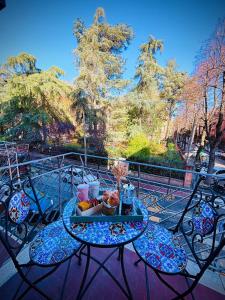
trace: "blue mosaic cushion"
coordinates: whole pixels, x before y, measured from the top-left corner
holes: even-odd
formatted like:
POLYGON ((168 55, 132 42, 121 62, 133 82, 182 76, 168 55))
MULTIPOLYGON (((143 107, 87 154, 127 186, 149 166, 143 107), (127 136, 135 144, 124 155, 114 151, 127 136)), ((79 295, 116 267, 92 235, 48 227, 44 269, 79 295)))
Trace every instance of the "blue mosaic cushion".
POLYGON ((215 218, 215 214, 216 214, 212 207, 207 203, 203 202, 201 202, 195 209, 192 215, 192 220, 194 227, 195 231, 203 236, 210 233, 212 231, 214 224, 215 218))
POLYGON ((170 273, 179 273, 186 267, 187 261, 187 257, 184 248, 180 246, 179 241, 172 233, 163 227, 159 225, 152 222, 149 222, 148 226, 143 235, 139 238, 133 242, 135 249, 140 256, 145 261, 154 268, 163 272, 170 273))
POLYGON ((8 212, 9 214, 10 219, 14 222, 18 224, 20 224, 24 221, 27 216, 29 212, 30 206, 30 201, 29 199, 24 192, 20 191, 13 195, 11 199, 10 199, 8 212))
POLYGON ((75 205, 74 200, 70 200, 66 206, 63 213, 63 217, 65 225, 72 235, 78 238, 82 241, 93 245, 105 247, 111 247, 115 246, 119 244, 124 244, 128 243, 134 239, 141 234, 145 229, 147 225, 148 219, 148 212, 144 205, 139 201, 138 202, 144 218, 143 222, 123 222, 119 223, 105 222, 76 223, 71 223, 70 218, 73 212, 75 205))
POLYGON ((30 259, 37 264, 44 265, 48 265, 62 262, 63 261, 70 256, 80 247, 80 243, 78 242, 67 233, 64 227, 62 220, 54 222, 47 226, 38 233, 35 238, 30 245, 30 259))

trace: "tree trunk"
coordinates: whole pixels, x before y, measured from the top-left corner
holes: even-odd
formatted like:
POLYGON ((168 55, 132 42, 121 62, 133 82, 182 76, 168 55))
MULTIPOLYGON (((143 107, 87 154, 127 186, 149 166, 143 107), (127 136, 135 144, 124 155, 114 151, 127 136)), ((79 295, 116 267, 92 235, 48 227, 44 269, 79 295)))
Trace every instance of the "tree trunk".
POLYGON ((198 156, 200 156, 200 152, 204 149, 205 145, 206 132, 203 128, 203 132, 202 132, 200 145, 197 151, 195 159, 195 165, 200 161, 200 157, 198 156))
POLYGON ((200 145, 204 147, 205 144, 206 132, 203 128, 202 136, 201 137, 201 141, 200 145))
POLYGON ((174 100, 171 99, 170 101, 169 110, 167 122, 166 128, 165 139, 166 141, 168 138, 170 123, 172 118, 173 112, 174 100))
POLYGON ((169 131, 170 123, 171 119, 169 114, 167 121, 166 130, 165 136, 165 140, 167 140, 169 131))
MULTIPOLYGON (((212 145, 211 143, 210 148, 209 157, 209 161, 207 173, 210 174, 212 174, 214 169, 215 161, 215 157, 216 145, 214 144, 212 145)), ((212 178, 207 176, 206 180, 206 184, 210 184, 212 182, 212 178)))
POLYGON ((215 158, 216 146, 214 145, 210 145, 209 161, 208 170, 207 174, 208 172, 208 174, 212 174, 214 169, 215 162, 215 158))
POLYGON ((193 144, 195 134, 196 128, 196 115, 195 115, 193 123, 192 128, 191 136, 189 140, 188 149, 186 160, 186 162, 188 162, 190 154, 192 144, 193 144))

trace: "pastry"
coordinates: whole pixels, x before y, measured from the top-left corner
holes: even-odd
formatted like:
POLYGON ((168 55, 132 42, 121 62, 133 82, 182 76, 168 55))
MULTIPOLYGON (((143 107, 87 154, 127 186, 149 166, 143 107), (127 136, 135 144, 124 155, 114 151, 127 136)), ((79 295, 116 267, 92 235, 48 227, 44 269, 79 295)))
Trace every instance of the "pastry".
POLYGON ((81 211, 84 211, 88 209, 92 206, 91 203, 90 203, 87 201, 82 201, 78 203, 78 206, 81 211))

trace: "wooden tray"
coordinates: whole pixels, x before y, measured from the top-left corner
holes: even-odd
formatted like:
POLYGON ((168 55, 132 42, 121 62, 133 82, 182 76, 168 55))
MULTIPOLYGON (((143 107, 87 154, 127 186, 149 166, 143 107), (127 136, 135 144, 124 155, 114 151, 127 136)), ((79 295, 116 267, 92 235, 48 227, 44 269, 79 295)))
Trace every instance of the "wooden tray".
POLYGON ((115 215, 111 216, 97 215, 85 216, 73 215, 70 217, 70 221, 73 223, 79 223, 98 222, 116 222, 114 223, 123 222, 139 222, 143 221, 143 215, 140 209, 138 208, 136 208, 136 214, 132 215, 115 215))

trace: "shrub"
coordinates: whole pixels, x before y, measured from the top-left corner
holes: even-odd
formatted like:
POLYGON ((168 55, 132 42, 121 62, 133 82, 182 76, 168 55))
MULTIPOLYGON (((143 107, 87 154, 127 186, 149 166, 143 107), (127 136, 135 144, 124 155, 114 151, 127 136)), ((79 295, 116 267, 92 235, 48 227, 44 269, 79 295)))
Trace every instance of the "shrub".
POLYGON ((154 141, 149 141, 148 138, 145 133, 141 132, 133 136, 130 140, 128 144, 127 149, 124 153, 125 156, 129 158, 134 158, 138 159, 142 161, 149 161, 149 157, 151 156, 160 155, 166 152, 166 150, 164 146, 154 141))
POLYGON ((127 156, 125 157, 131 157, 139 155, 137 154, 140 153, 144 153, 149 155, 148 150, 145 149, 149 149, 149 142, 147 136, 143 133, 142 132, 135 135, 129 140, 127 148, 124 154, 127 156))
POLYGON ((149 149, 150 155, 161 155, 165 153, 166 151, 166 150, 165 146, 154 141, 150 141, 149 144, 149 149))
POLYGON ((130 160, 136 160, 134 161, 144 162, 152 164, 161 166, 165 166, 177 168, 183 168, 183 162, 178 152, 177 153, 175 145, 172 143, 168 144, 167 148, 163 145, 158 143, 155 141, 149 141, 147 137, 144 133, 138 133, 131 138, 128 144, 127 150, 122 154, 130 160))

